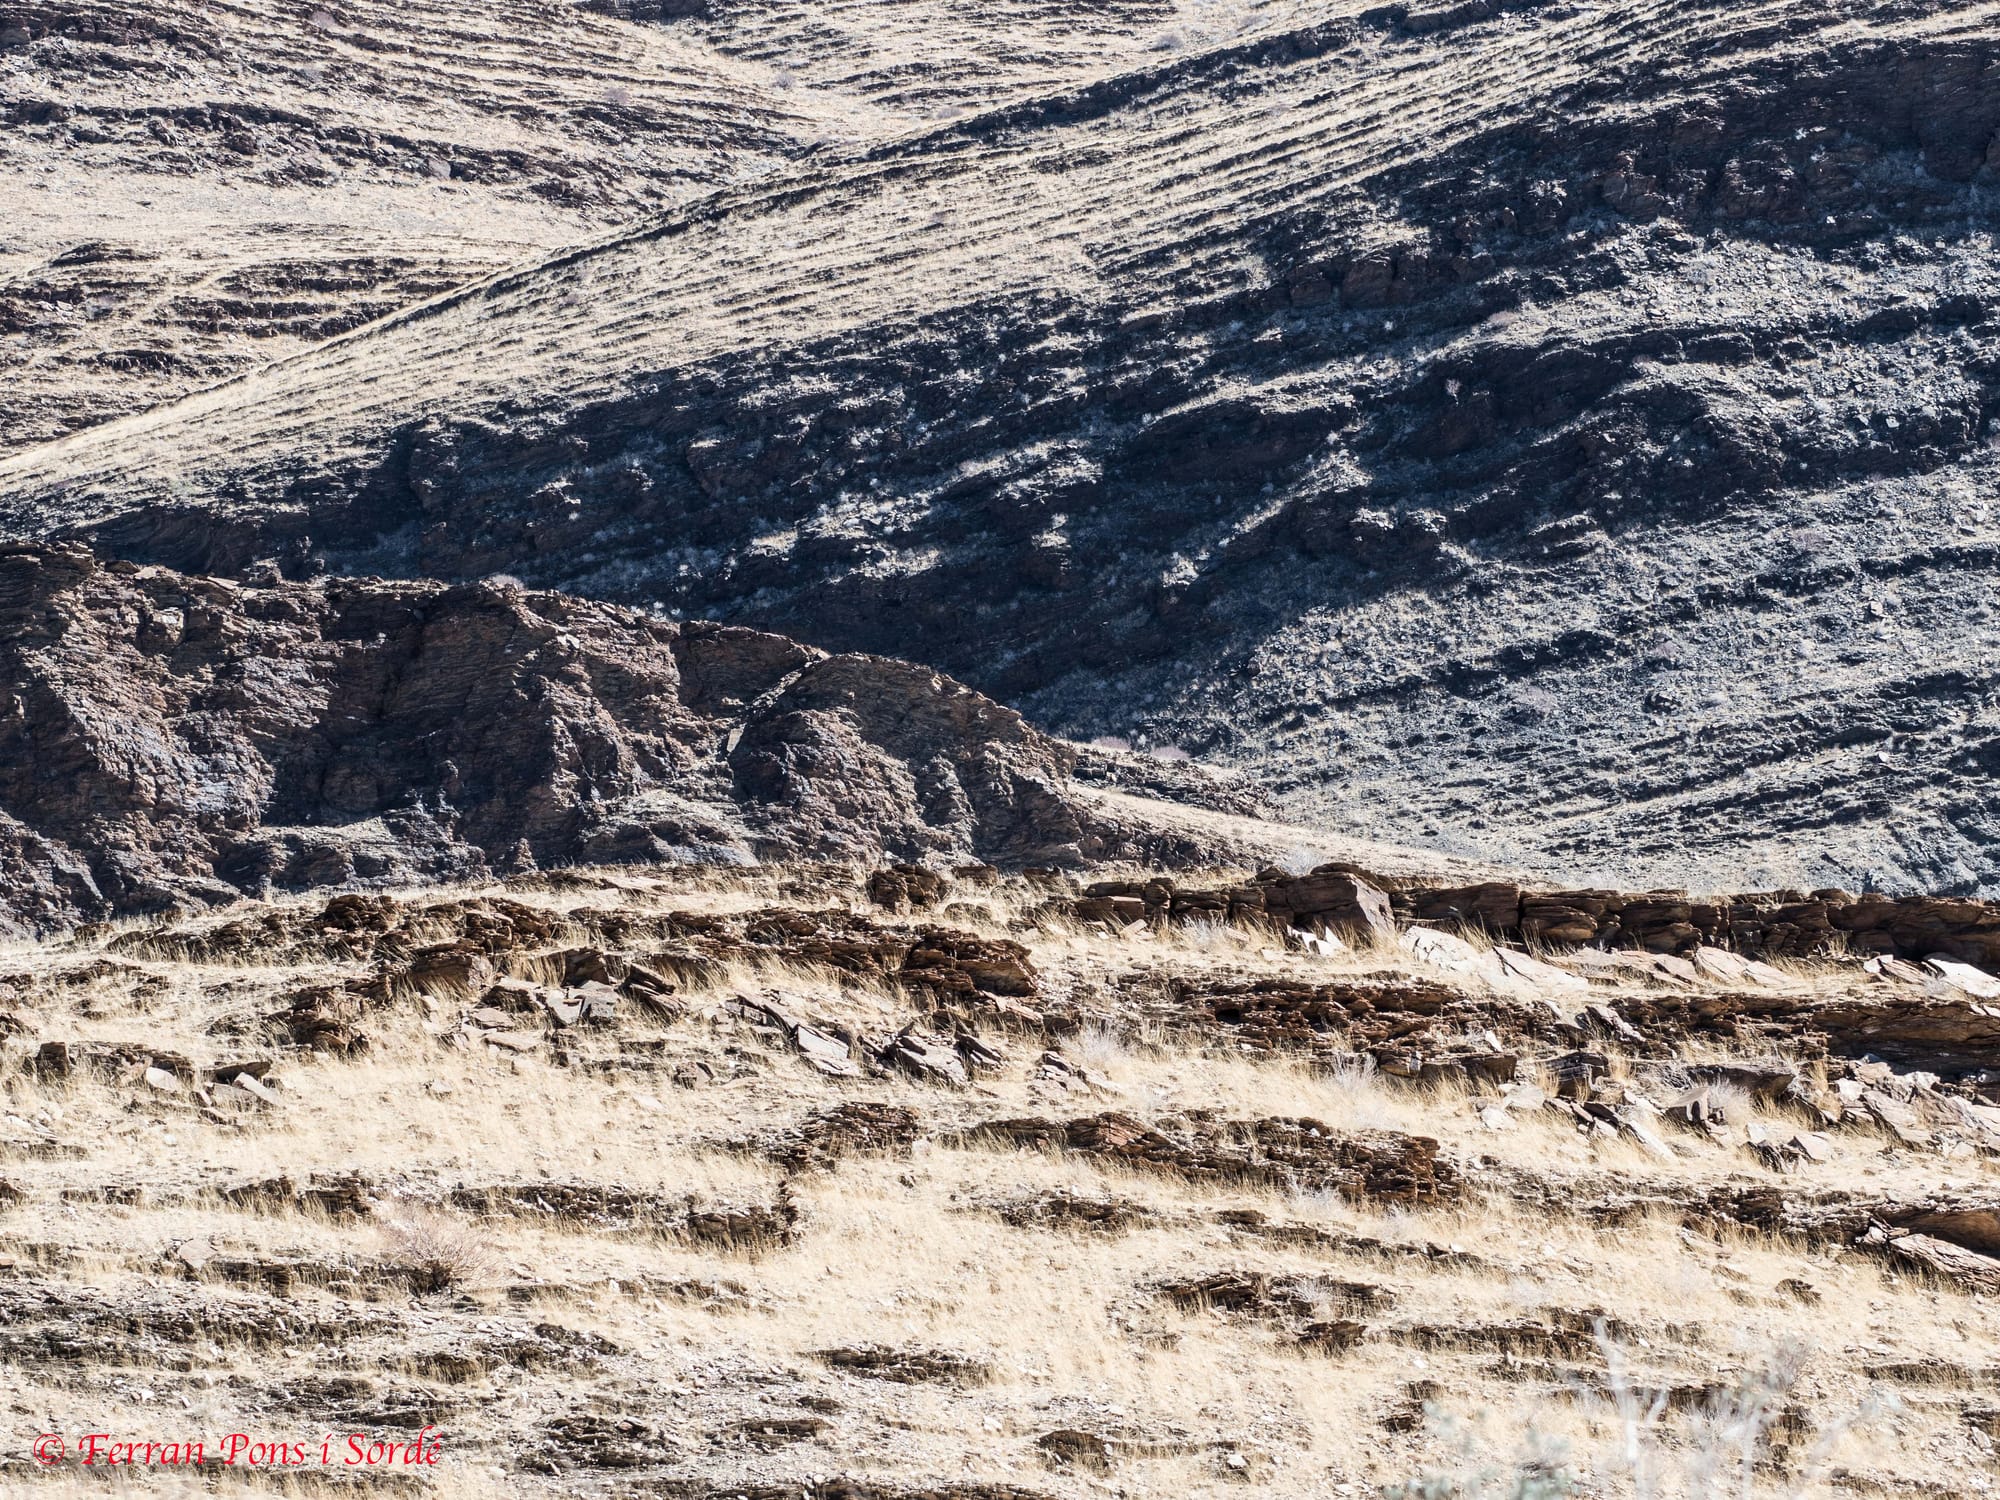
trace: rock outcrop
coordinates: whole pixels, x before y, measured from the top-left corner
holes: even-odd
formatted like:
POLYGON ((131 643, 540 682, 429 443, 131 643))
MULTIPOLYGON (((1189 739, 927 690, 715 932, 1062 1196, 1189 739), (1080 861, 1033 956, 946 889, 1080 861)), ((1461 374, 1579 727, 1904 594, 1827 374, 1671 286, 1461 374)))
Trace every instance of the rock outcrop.
MULTIPOLYGON (((777 170, 408 310, 168 407, 0 459, 0 532, 35 539, 60 526, 130 559, 233 574, 254 565, 469 579, 492 574, 932 663, 1074 738, 1113 737, 1235 765, 1288 817, 1611 884, 1743 883, 2000 894, 2000 827, 1984 787, 2000 764, 1989 584, 2000 563, 1992 425, 2000 410, 2000 282, 1989 249, 2000 115, 1992 0, 1924 0, 1856 15, 1820 0, 1783 0, 1751 26, 1729 0, 1638 6, 1248 7, 1226 35, 1196 26, 1198 7, 989 7, 1036 58, 1038 97, 966 89, 967 76, 1009 74, 958 8, 922 5, 872 26, 931 26, 900 73, 887 43, 844 58, 810 9, 764 4, 633 32, 770 33, 783 55, 887 97, 936 89, 972 112, 824 151, 750 143, 745 164, 777 170)), ((741 116, 716 113, 716 147, 733 151, 741 116)))
MULTIPOLYGON (((1669 955, 1718 949, 1761 957, 1803 957, 1838 952, 1912 959, 1961 961, 1988 971, 2000 970, 2000 901, 1838 890, 1784 890, 1698 897, 1683 891, 1546 890, 1498 880, 1465 886, 1425 886, 1334 861, 1299 876, 1271 868, 1239 886, 1182 888, 1171 876, 1095 882, 1067 907, 1084 920, 1268 919, 1299 929, 1337 928, 1376 939, 1394 933, 1393 921, 1468 926, 1498 937, 1558 947, 1632 948, 1669 955)), ((1978 977, 1996 988, 1990 998, 2000 998, 2000 983, 1987 974, 1978 977)))
POLYGON ((679 623, 501 583, 453 586, 344 579, 254 586, 96 560, 80 548, 27 547, 0 552, 0 921, 36 927, 285 889, 456 879, 586 860, 745 863, 776 857, 879 862, 934 857, 1058 865, 1110 851, 1066 793, 1070 753, 997 704, 927 669, 867 656, 833 656, 751 629, 679 623))

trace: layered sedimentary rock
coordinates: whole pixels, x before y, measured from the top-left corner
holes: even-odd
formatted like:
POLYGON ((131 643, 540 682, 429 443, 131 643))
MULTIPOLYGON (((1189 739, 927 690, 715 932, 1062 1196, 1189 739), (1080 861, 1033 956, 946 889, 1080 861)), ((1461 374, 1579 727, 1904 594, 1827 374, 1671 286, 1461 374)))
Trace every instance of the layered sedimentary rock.
POLYGON ((959 114, 1116 71, 1199 6, 1151 0, 1078 8, 1015 0, 969 10, 945 0, 893 5, 691 0, 501 0, 473 7, 442 0, 348 0, 336 5, 210 7, 199 0, 161 0, 141 8, 105 0, 0 0, 0 196, 9 206, 0 266, 0 453, 167 402, 514 264, 601 235, 638 216, 809 160, 836 161, 959 114))
MULTIPOLYGON (((958 98, 988 108, 841 155, 816 155, 540 265, 524 267, 172 407, 0 462, 6 528, 21 536, 67 526, 124 556, 210 570, 253 564, 473 578, 493 573, 928 661, 1075 737, 1141 738, 1253 770, 1290 816, 1629 887, 1666 881, 1996 891, 1992 653, 2000 287, 1990 250, 2000 110, 1992 0, 1925 0, 1892 9, 1680 0, 1638 6, 1248 7, 1227 36, 1134 7, 1101 71, 1080 81, 1053 61, 1035 97, 958 98)), ((840 28, 765 5, 765 24, 890 90, 893 70, 825 39, 840 28)), ((728 22, 646 22, 647 35, 728 22)))
POLYGON ((1347 864, 1331 863, 1299 876, 1271 868, 1242 884, 1217 887, 1182 886, 1169 876, 1093 882, 1070 908, 1086 920, 1269 919, 1300 928, 1347 928, 1372 936, 1394 936, 1394 921, 1466 926, 1502 938, 1566 947, 1635 948, 1662 954, 1685 954, 1707 947, 1766 957, 1803 957, 1834 952, 1916 959, 1942 957, 2000 971, 2000 901, 1850 892, 1831 888, 1694 897, 1685 891, 1540 890, 1502 879, 1469 886, 1438 886, 1388 877, 1347 864))
POLYGON ((878 861, 885 857, 1060 862, 1111 851, 1067 796, 1069 752, 999 705, 928 669, 872 657, 828 654, 749 629, 682 624, 513 586, 418 584, 344 579, 251 586, 96 560, 77 548, 18 548, 0 554, 0 910, 8 925, 44 924, 306 886, 457 878, 580 860, 744 863, 771 856, 878 861))

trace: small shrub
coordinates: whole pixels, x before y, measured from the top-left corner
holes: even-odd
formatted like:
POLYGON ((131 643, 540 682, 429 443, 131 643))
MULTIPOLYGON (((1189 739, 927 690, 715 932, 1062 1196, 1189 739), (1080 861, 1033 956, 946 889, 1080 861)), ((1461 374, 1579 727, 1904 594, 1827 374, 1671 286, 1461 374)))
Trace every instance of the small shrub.
POLYGON ((499 1264, 488 1242, 471 1223, 425 1205, 399 1205, 381 1227, 384 1260, 408 1273, 412 1289, 420 1293, 434 1293, 482 1282, 496 1274, 499 1264))
POLYGON ((1303 877, 1328 860, 1325 852, 1298 845, 1288 851, 1278 860, 1278 868, 1295 877, 1303 877))

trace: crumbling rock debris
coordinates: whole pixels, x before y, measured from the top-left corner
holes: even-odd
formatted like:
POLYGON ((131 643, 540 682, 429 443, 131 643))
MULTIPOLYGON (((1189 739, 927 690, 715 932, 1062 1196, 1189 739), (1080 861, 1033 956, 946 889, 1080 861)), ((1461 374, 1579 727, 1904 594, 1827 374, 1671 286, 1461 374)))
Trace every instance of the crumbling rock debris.
POLYGON ((762 1416, 733 1425, 723 1436, 728 1440, 743 1442, 761 1449, 775 1449, 816 1437, 828 1429, 830 1423, 822 1417, 808 1416, 762 1416))
POLYGON ((771 906, 736 921, 679 916, 673 924, 676 935, 714 949, 743 946, 781 951, 789 961, 826 967, 848 974, 871 977, 894 977, 909 943, 907 938, 858 916, 771 906))
POLYGON ((1117 1092, 1116 1087, 1106 1078, 1083 1064, 1054 1051, 1046 1051, 1038 1059, 1033 1076, 1039 1082, 1052 1084, 1066 1092, 1078 1091, 1094 1094, 1117 1092))
POLYGON ((548 956, 551 963, 561 964, 564 987, 586 990, 595 985, 630 1000, 650 1019, 667 1023, 679 1018, 683 1010, 674 997, 678 983, 627 957, 590 947, 568 949, 548 956))
POLYGON ((1880 1217, 1894 1229, 1938 1237, 1985 1255, 2000 1258, 2000 1202, 1967 1202, 1949 1199, 1940 1199, 1923 1203, 1885 1208, 1880 1217))
MULTIPOLYGON (((1204 891, 1126 882, 1116 898, 1135 902, 1134 917, 1170 920, 1199 916, 1264 917, 1304 931, 1333 926, 1363 927, 1390 943, 1416 943, 1469 974, 1480 970, 1479 955, 1449 933, 1417 929, 1401 936, 1361 910, 1378 911, 1369 890, 1384 896, 1381 919, 1435 926, 1459 923, 1501 937, 1566 950, 1588 948, 1597 962, 1627 961, 1611 950, 1638 950, 1635 959, 1661 978, 1776 991, 1796 990, 1793 978, 1764 960, 1848 951, 1906 962, 1902 968, 1877 971, 1921 981, 1927 975, 1982 999, 2000 994, 2000 901, 1821 890, 1739 894, 1701 902, 1676 893, 1626 893, 1608 890, 1536 891, 1503 881, 1460 887, 1429 887, 1334 862, 1299 877, 1268 869, 1247 884, 1204 891)), ((1563 985, 1546 965, 1512 949, 1502 949, 1494 960, 1526 977, 1563 985)))
POLYGON ((356 1257, 324 1258, 298 1255, 240 1254, 219 1251, 212 1240, 202 1239, 178 1247, 174 1254, 190 1272, 210 1279, 288 1297, 302 1287, 320 1288, 340 1296, 366 1301, 377 1295, 380 1285, 405 1285, 417 1290, 418 1268, 394 1265, 382 1259, 366 1260, 356 1257), (199 1265, 189 1261, 190 1249, 199 1265))
POLYGON ((936 907, 951 888, 951 879, 942 873, 920 865, 900 864, 870 872, 866 884, 867 896, 872 903, 899 913, 936 907))
POLYGON ((952 1350, 864 1345, 814 1350, 812 1357, 842 1373, 905 1384, 936 1381, 972 1383, 986 1379, 989 1366, 983 1361, 952 1350))
POLYGON ((1219 1034, 1246 1050, 1304 1052, 1334 1063, 1350 1061, 1354 1051, 1371 1053, 1381 1071, 1430 1082, 1451 1074, 1500 1083, 1513 1076, 1513 1061, 1496 1044, 1479 1054, 1463 1045, 1463 1038, 1496 1025, 1521 1038, 1554 1034, 1548 1013, 1523 1004, 1483 999, 1448 984, 1391 973, 1317 982, 1277 979, 1225 982, 1175 978, 1167 986, 1174 1005, 1169 1018, 1202 1034, 1219 1034), (1440 1049, 1434 1058, 1427 1053, 1427 1043, 1440 1049))
POLYGON ((567 991, 548 992, 541 997, 543 1010, 556 1027, 564 1029, 580 1026, 603 1026, 616 1024, 620 1015, 618 991, 609 985, 592 981, 567 991))
POLYGON ((1117 1445, 1099 1434, 1075 1429, 1059 1429, 1040 1435, 1035 1442, 1049 1466, 1061 1469, 1072 1469, 1095 1474, 1109 1474, 1114 1466, 1117 1445))
POLYGON ((1085 1231, 1114 1234, 1159 1223, 1162 1215, 1142 1203, 1113 1196, 1092 1195, 1061 1188, 1050 1193, 1022 1198, 1000 1204, 996 1210, 1003 1221, 1015 1227, 1085 1231))
POLYGON ((1359 1346, 1367 1337, 1368 1325, 1353 1319, 1329 1319, 1310 1322, 1297 1331, 1296 1343, 1303 1350, 1324 1354, 1338 1354, 1359 1346))
POLYGON ((878 1060, 882 1065, 902 1071, 921 1081, 962 1088, 970 1081, 970 1072, 956 1047, 948 1040, 924 1034, 914 1024, 898 1032, 878 1053, 878 1060))
POLYGON ((1417 921, 1462 920, 1478 924, 1497 936, 1517 937, 1558 946, 1631 947, 1690 958, 1698 975, 1718 982, 1775 988, 1791 988, 1791 978, 1761 960, 1824 953, 1841 946, 1856 952, 1922 960, 1935 957, 2000 967, 2000 903, 1924 896, 1853 895, 1835 890, 1749 894, 1698 902, 1672 893, 1635 895, 1609 891, 1533 892, 1499 882, 1466 888, 1395 890, 1391 895, 1399 910, 1417 921))
POLYGON ((1381 1312, 1395 1305, 1395 1293, 1380 1285, 1312 1275, 1280 1275, 1256 1271, 1230 1271, 1160 1283, 1158 1292, 1182 1308, 1207 1309, 1293 1327, 1303 1336, 1308 1327, 1321 1330, 1319 1337, 1330 1341, 1340 1336, 1329 1330, 1340 1320, 1328 1318, 1334 1312, 1381 1312))
POLYGON ((617 1343, 599 1334, 543 1320, 530 1326, 489 1324, 471 1348, 471 1356, 495 1367, 512 1366, 528 1370, 587 1368, 624 1352, 617 1343))
POLYGON ((1444 1387, 1437 1381, 1425 1379, 1403 1383, 1400 1389, 1399 1400, 1382 1415, 1380 1424, 1384 1430, 1392 1432, 1408 1432, 1420 1429, 1428 1419, 1430 1406, 1444 1393, 1444 1387))
POLYGON ((572 1469, 625 1470, 656 1466, 673 1457, 673 1445, 657 1428, 635 1418, 577 1412, 552 1419, 542 1430, 541 1440, 520 1457, 519 1466, 525 1473, 560 1474, 572 1469))
POLYGON ((394 1429, 409 1433, 448 1419, 462 1407, 461 1401, 433 1390, 371 1379, 354 1373, 294 1378, 269 1392, 269 1410, 295 1412, 349 1429, 394 1429))
POLYGON ((1598 1355, 1600 1337, 1623 1338, 1630 1331, 1601 1309, 1542 1308, 1534 1316, 1484 1323, 1431 1324, 1425 1323, 1383 1327, 1383 1336, 1422 1349, 1478 1349, 1521 1357, 1535 1357, 1582 1361, 1598 1355))
POLYGON ((1935 1276, 1966 1290, 1989 1295, 2000 1293, 2000 1259, 1935 1236, 1912 1230, 1888 1230, 1879 1225, 1872 1227, 1863 1237, 1862 1244, 1884 1250, 1892 1259, 1935 1276))
POLYGON ((1705 1219, 1749 1227, 1771 1235, 1820 1244, 1857 1242, 1876 1218, 1876 1206, 1847 1193, 1797 1194, 1774 1187, 1718 1188, 1686 1206, 1691 1219, 1705 1219))
POLYGON ((906 986, 934 997, 941 1003, 968 1002, 991 1004, 987 997, 1030 1001, 1038 994, 1038 981, 1026 949, 1012 940, 984 938, 974 934, 941 927, 926 927, 903 956, 897 974, 906 986))
MULTIPOLYGON (((1072 755, 1011 712, 932 672, 873 657, 830 656, 749 630, 669 623, 626 609, 500 587, 339 579, 248 586, 98 560, 76 546, 16 546, 0 557, 0 725, 0 839, 6 853, 0 920, 16 930, 228 901, 259 890, 448 880, 546 864, 667 858, 738 864, 757 857, 977 856, 1020 863, 1083 859, 1102 843, 1065 791, 1072 755), (184 623, 172 649, 155 649, 140 623, 171 611, 184 623), (910 788, 943 779, 954 789, 918 805, 910 788), (113 723, 126 732, 106 738, 88 726, 113 723)), ((409 983, 474 989, 486 980, 470 952, 411 954, 409 983)))
POLYGON ((1363 1199, 1429 1203, 1456 1201, 1462 1190, 1455 1170, 1440 1158, 1436 1140, 1384 1131, 1342 1135, 1311 1119, 1270 1118, 1236 1122, 1189 1116, 1162 1125, 1177 1130, 1173 1136, 1147 1126, 1126 1114, 1111 1112, 1060 1123, 1036 1118, 995 1120, 965 1133, 966 1143, 997 1139, 1019 1147, 1065 1150, 1186 1176, 1311 1190, 1326 1189, 1363 1199))
POLYGON ((109 947, 157 959, 265 964, 319 961, 375 962, 377 972, 368 982, 372 999, 387 999, 408 983, 413 955, 435 949, 445 964, 459 968, 461 977, 471 974, 470 954, 493 959, 547 947, 554 939, 559 918, 547 909, 495 894, 475 897, 399 897, 369 892, 342 892, 323 901, 264 905, 245 916, 177 923, 169 929, 141 928, 114 937, 109 947))
POLYGON ((446 1195, 450 1205, 478 1214, 544 1217, 607 1232, 665 1234, 726 1248, 753 1248, 790 1243, 801 1221, 800 1209, 783 1190, 772 1203, 710 1202, 690 1196, 621 1187, 604 1183, 544 1179, 520 1183, 500 1183, 455 1188, 446 1195))
POLYGON ((313 1174, 302 1185, 288 1175, 254 1180, 222 1188, 219 1195, 232 1206, 262 1209, 287 1208, 319 1213, 334 1219, 364 1218, 373 1215, 376 1203, 373 1185, 357 1171, 341 1174, 313 1174))
POLYGON ((1748 1127, 1748 1146, 1772 1170, 1783 1172, 1792 1171, 1804 1165, 1823 1163, 1831 1158, 1832 1148, 1827 1137, 1818 1133, 1776 1129, 1754 1121, 1748 1127))
POLYGON ((1557 1098, 1578 1101, 1588 1100, 1599 1080, 1609 1076, 1610 1058, 1605 1053, 1588 1051, 1572 1051, 1560 1055, 1543 1063, 1544 1072, 1554 1085, 1557 1098))
POLYGON ((941 1036, 929 1030, 924 1022, 914 1022, 897 1032, 875 1055, 880 1065, 900 1071, 921 1081, 955 1087, 965 1087, 977 1072, 997 1070, 1005 1065, 1004 1055, 969 1031, 961 1029, 951 1036, 941 1036))
POLYGON ((271 1013, 266 1020, 283 1040, 294 1047, 341 1056, 353 1056, 368 1049, 368 1037, 359 1025, 369 1001, 347 984, 333 983, 309 985, 293 992, 287 1007, 271 1013))
POLYGON ((854 1101, 816 1112, 765 1147, 771 1158, 793 1171, 831 1168, 841 1157, 870 1152, 907 1152, 921 1135, 921 1124, 916 1112, 902 1106, 854 1101))
POLYGON ((318 1307, 257 1292, 245 1292, 218 1299, 200 1284, 160 1278, 139 1290, 108 1300, 99 1288, 79 1289, 59 1280, 36 1279, 0 1280, 0 1357, 16 1368, 53 1361, 70 1365, 90 1361, 108 1363, 117 1358, 143 1360, 167 1368, 190 1347, 209 1342, 258 1352, 292 1351, 301 1346, 340 1350, 358 1341, 407 1330, 400 1317, 351 1303, 318 1307))
POLYGON ((134 1086, 143 1084, 171 1093, 182 1082, 194 1080, 197 1069, 184 1055, 129 1043, 101 1043, 78 1041, 49 1041, 39 1044, 27 1060, 27 1072, 41 1080, 55 1082, 88 1073, 134 1086))
POLYGON ((852 1078, 860 1076, 861 1069, 855 1059, 852 1034, 827 1022, 813 1023, 793 1013, 772 995, 754 999, 737 994, 728 1003, 729 1011, 775 1033, 811 1068, 827 1077, 852 1078))
POLYGON ((402 962, 398 978, 401 984, 420 993, 451 996, 465 996, 484 990, 495 978, 495 965, 481 945, 468 938, 421 947, 402 962))

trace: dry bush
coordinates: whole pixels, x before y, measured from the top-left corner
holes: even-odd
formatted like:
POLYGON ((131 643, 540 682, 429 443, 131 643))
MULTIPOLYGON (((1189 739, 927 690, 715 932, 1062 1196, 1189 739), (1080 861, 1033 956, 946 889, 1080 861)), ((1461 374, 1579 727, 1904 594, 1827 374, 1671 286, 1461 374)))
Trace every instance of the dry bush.
POLYGON ((1219 949, 1239 949, 1247 945, 1248 935, 1242 928, 1222 919, 1207 917, 1199 917, 1173 925, 1168 931, 1172 940, 1181 946, 1202 952, 1213 952, 1219 949))
POLYGON ((1499 1461, 1483 1455, 1482 1427, 1427 1406, 1431 1427, 1456 1450, 1456 1461, 1383 1491, 1386 1500, 1546 1500, 1578 1494, 1631 1496, 1633 1500, 1799 1500, 1818 1493, 1832 1450, 1847 1434, 1885 1414, 1879 1404, 1867 1404, 1822 1430, 1808 1452, 1795 1452, 1787 1440, 1794 1393, 1808 1371, 1812 1351, 1798 1340, 1779 1339, 1763 1360, 1720 1389, 1677 1433, 1669 1431, 1670 1393, 1637 1377, 1626 1349, 1608 1336, 1600 1320, 1595 1336, 1605 1364, 1599 1386, 1575 1392, 1583 1400, 1609 1405, 1617 1437, 1595 1473, 1572 1465, 1560 1447, 1544 1443, 1530 1427, 1521 1457, 1499 1461))
POLYGON ((1332 856, 1322 850, 1300 845, 1290 849, 1276 861, 1276 866, 1287 874, 1296 877, 1302 877, 1311 873, 1314 869, 1330 860, 1332 856))
POLYGON ((471 1223, 425 1204, 398 1204, 380 1228, 384 1261, 409 1273, 412 1289, 421 1293, 434 1293, 483 1283, 499 1273, 499 1260, 485 1236, 471 1223))

